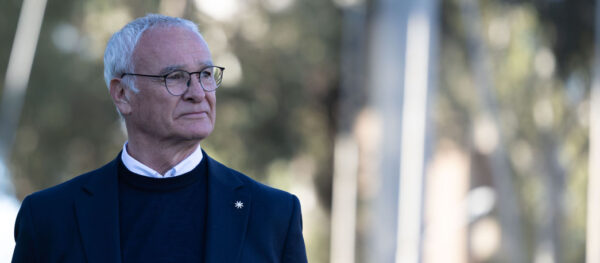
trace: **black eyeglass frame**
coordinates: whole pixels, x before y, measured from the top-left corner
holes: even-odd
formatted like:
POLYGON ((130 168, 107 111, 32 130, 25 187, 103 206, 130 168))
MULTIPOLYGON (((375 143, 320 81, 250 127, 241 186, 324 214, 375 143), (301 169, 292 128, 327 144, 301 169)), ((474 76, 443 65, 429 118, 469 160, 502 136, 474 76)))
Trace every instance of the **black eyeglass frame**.
POLYGON ((128 75, 135 76, 147 77, 158 78, 162 78, 165 87, 169 93, 174 96, 180 96, 186 93, 189 89, 191 79, 194 74, 198 74, 198 77, 205 70, 209 68, 217 68, 221 70, 221 76, 219 80, 215 80, 216 84, 215 88, 211 90, 205 88, 201 80, 199 82, 203 90, 207 92, 211 92, 216 90, 221 84, 225 67, 217 66, 208 66, 199 71, 195 72, 190 72, 183 70, 175 70, 170 72, 163 75, 150 75, 146 74, 128 73, 122 73, 121 78, 128 75), (190 77, 186 84, 187 88, 180 94, 175 94, 168 88, 167 83, 167 76, 168 76, 175 72, 183 72, 187 73, 190 77))

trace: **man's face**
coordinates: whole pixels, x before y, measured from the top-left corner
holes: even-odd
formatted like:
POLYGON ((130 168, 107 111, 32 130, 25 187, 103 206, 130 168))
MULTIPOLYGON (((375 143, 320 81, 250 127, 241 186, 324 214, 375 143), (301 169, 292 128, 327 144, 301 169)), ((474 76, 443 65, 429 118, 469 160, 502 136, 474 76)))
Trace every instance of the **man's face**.
MULTIPOLYGON (((209 92, 204 91, 197 79, 192 78, 189 88, 183 95, 173 96, 166 89, 162 78, 136 77, 135 85, 139 92, 134 93, 127 89, 131 106, 131 112, 125 115, 129 136, 142 136, 148 139, 162 141, 198 141, 208 136, 213 130, 216 112, 215 111, 216 100, 215 91, 209 92)), ((190 72, 197 72, 208 66, 212 65, 211 55, 207 45, 198 35, 184 28, 179 27, 159 28, 148 29, 140 38, 132 57, 136 74, 163 75, 175 70, 184 70, 190 72)))

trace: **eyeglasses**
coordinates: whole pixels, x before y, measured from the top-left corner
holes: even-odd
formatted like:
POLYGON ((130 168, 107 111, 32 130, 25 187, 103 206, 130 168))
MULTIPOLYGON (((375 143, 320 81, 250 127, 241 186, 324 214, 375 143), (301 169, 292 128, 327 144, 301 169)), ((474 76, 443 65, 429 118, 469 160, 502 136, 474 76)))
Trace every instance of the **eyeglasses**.
POLYGON ((121 78, 127 75, 158 78, 162 78, 166 88, 169 93, 174 96, 179 96, 187 92, 191 83, 191 75, 197 75, 197 79, 200 83, 204 91, 208 92, 215 91, 221 84, 223 76, 224 67, 214 66, 209 66, 197 72, 189 72, 182 70, 176 70, 164 75, 151 75, 131 73, 122 73, 121 78))

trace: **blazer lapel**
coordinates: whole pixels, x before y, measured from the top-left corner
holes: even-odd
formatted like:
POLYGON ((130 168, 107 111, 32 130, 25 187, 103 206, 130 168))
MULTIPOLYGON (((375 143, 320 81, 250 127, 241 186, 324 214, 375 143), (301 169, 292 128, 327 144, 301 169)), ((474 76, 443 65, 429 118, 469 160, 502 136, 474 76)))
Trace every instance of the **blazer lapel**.
POLYGON ((115 262, 121 262, 120 249, 119 224, 118 211, 118 186, 117 161, 116 159, 103 167, 93 172, 88 182, 84 185, 79 197, 75 203, 75 207, 77 219, 83 245, 88 263, 115 262))
POLYGON ((239 262, 243 242, 244 242, 251 205, 251 196, 248 189, 238 177, 233 174, 230 169, 221 164, 204 154, 208 162, 208 201, 205 244, 206 258, 206 262, 239 262))

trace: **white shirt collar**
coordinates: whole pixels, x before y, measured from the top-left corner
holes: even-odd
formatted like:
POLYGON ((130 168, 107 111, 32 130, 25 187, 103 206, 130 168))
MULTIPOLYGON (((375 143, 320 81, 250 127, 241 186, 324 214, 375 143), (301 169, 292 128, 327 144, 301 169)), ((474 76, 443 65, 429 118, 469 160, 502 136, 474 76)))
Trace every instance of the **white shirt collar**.
POLYGON ((149 167, 138 161, 128 154, 127 149, 127 142, 125 142, 122 150, 121 159, 127 169, 132 172, 141 175, 154 178, 166 178, 178 176, 186 173, 194 169, 201 161, 203 157, 202 150, 199 144, 197 148, 193 153, 169 170, 163 175, 149 167))

